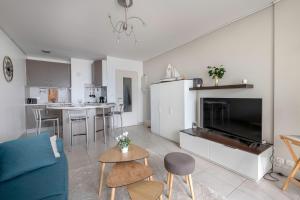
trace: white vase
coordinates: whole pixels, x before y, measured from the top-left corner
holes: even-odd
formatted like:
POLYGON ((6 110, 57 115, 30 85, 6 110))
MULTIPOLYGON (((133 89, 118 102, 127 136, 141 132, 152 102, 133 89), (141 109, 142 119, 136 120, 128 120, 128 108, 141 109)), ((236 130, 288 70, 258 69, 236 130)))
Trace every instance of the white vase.
POLYGON ((121 152, 123 153, 127 153, 128 151, 128 146, 126 147, 121 148, 121 152))
POLYGON ((219 82, 219 78, 216 77, 214 80, 215 80, 215 86, 218 86, 219 82))

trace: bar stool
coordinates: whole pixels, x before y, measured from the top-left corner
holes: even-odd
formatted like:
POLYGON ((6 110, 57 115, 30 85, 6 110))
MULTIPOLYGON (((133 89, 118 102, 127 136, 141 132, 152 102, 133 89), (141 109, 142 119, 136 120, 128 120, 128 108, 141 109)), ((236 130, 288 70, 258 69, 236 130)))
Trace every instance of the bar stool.
POLYGON ((87 110, 85 109, 74 109, 72 110, 68 110, 69 123, 70 129, 70 137, 71 135, 70 142, 72 147, 73 143, 73 137, 76 136, 81 136, 85 135, 86 137, 86 144, 88 148, 88 119, 87 110), (74 134, 73 131, 73 122, 81 122, 79 121, 84 121, 85 123, 85 131, 84 133, 80 133, 74 134))
POLYGON ((119 104, 119 105, 114 107, 113 113, 113 117, 115 116, 119 116, 120 118, 121 124, 121 128, 123 132, 123 115, 122 117, 124 110, 124 104, 119 104))
POLYGON ((60 137, 60 133, 59 128, 60 130, 59 123, 59 117, 54 115, 42 115, 42 111, 44 111, 44 109, 33 109, 34 119, 35 117, 36 129, 36 135, 40 134, 41 130, 42 122, 53 122, 54 132, 55 135, 55 129, 57 129, 57 133, 58 137, 60 137))
POLYGON ((111 129, 113 132, 114 126, 114 121, 113 112, 111 110, 113 109, 114 105, 111 108, 110 106, 110 111, 106 113, 105 112, 105 107, 102 108, 102 113, 96 114, 94 117, 94 141, 96 141, 96 136, 97 132, 103 131, 104 138, 104 142, 106 145, 106 119, 107 117, 110 121, 111 119, 111 129), (97 129, 97 119, 100 119, 98 118, 102 118, 103 122, 103 128, 101 129, 97 129))

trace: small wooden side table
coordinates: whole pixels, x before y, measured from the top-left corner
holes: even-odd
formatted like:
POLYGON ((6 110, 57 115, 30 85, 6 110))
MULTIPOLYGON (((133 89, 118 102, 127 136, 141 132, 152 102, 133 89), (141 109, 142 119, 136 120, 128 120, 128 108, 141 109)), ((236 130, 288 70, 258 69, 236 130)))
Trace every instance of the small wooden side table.
POLYGON ((113 166, 112 170, 109 174, 107 180, 107 187, 112 188, 111 195, 111 200, 115 200, 115 189, 119 187, 126 186, 143 180, 148 178, 152 176, 152 170, 150 167, 135 161, 131 161, 129 162, 125 162, 117 163, 113 166))
POLYGON ((101 196, 101 192, 103 184, 103 179, 104 171, 106 163, 119 163, 132 161, 144 159, 144 163, 147 167, 148 166, 148 162, 149 152, 142 148, 136 145, 132 144, 129 147, 129 148, 127 153, 122 153, 118 146, 109 149, 102 154, 100 156, 98 160, 100 163, 100 176, 99 193, 99 197, 101 196))
POLYGON ((286 145, 287 146, 290 153, 292 157, 295 162, 295 164, 292 170, 284 184, 282 188, 284 191, 288 188, 289 183, 292 182, 299 186, 300 188, 300 182, 294 178, 296 174, 299 170, 300 166, 300 160, 298 156, 296 154, 292 146, 292 145, 299 146, 300 146, 300 136, 288 135, 280 135, 280 137, 286 145))
POLYGON ((127 186, 128 192, 130 196, 131 200, 155 200, 159 199, 162 200, 162 195, 164 187, 163 183, 155 181, 141 181, 127 186))

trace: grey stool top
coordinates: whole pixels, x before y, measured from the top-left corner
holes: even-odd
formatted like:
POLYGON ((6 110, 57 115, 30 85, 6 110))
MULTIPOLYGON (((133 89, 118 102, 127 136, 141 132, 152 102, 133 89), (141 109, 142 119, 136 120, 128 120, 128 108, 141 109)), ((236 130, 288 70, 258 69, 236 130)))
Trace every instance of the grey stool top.
POLYGON ((167 171, 173 174, 184 176, 191 174, 192 174, 195 168, 195 159, 189 155, 184 153, 177 152, 174 152, 167 154, 164 159, 164 164, 167 171))

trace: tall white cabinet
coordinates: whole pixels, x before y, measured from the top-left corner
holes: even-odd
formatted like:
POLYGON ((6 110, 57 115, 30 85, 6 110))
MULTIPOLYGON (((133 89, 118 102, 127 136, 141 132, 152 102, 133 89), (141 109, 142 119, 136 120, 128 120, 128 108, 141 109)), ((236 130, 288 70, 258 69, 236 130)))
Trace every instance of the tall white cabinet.
POLYGON ((180 130, 187 129, 192 127, 192 123, 196 121, 196 91, 189 91, 189 89, 193 84, 193 80, 180 80, 182 81, 177 81, 161 83, 151 85, 151 131, 154 133, 166 138, 174 141, 179 143, 179 134, 180 130))

